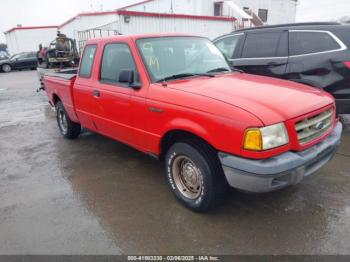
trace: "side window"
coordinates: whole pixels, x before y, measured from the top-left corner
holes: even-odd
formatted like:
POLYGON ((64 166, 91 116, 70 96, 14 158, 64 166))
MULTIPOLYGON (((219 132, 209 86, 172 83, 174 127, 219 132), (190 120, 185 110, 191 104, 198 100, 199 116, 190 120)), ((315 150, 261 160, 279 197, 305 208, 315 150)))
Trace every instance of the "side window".
POLYGON ((25 54, 21 54, 16 57, 17 59, 18 60, 22 60, 26 59, 26 54, 24 53, 25 54))
POLYGON ((111 44, 107 44, 104 49, 101 67, 101 73, 100 80, 106 82, 114 83, 118 83, 120 71, 123 70, 133 70, 135 76, 136 82, 139 82, 135 64, 131 53, 129 48, 126 44, 116 43, 111 44))
POLYGON ((95 45, 89 45, 85 47, 84 52, 82 57, 82 61, 80 67, 79 76, 82 77, 88 78, 91 76, 92 68, 96 51, 97 46, 95 45))
POLYGON ((25 57, 27 59, 32 59, 36 57, 35 53, 31 52, 29 53, 27 53, 25 57))
POLYGON ((341 48, 341 47, 331 35, 325 32, 312 32, 304 31, 306 32, 298 31, 290 31, 289 36, 290 56, 297 55, 309 54, 328 51, 335 50, 341 48))
POLYGON ((253 33, 247 34, 242 54, 242 58, 261 58, 276 57, 281 56, 279 48, 280 45, 283 40, 283 33, 279 32, 265 32, 263 33, 253 33))
POLYGON ((244 35, 234 35, 232 36, 223 38, 223 39, 218 40, 215 44, 224 55, 229 59, 233 58, 233 56, 240 40, 241 40, 244 35))

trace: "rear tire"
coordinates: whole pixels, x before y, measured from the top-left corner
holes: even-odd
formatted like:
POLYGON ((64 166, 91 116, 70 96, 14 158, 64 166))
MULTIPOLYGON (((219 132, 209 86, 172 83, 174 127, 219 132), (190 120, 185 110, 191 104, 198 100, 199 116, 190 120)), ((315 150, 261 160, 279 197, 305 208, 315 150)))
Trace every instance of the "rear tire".
POLYGON ((8 73, 12 71, 12 67, 8 64, 3 64, 1 68, 4 73, 8 73))
POLYGON ((78 137, 81 131, 81 125, 70 120, 69 116, 67 114, 61 101, 56 102, 56 111, 57 115, 56 116, 59 129, 61 133, 65 138, 70 139, 74 139, 78 137))
POLYGON ((215 207, 223 202, 228 185, 219 160, 216 151, 202 141, 191 141, 176 143, 171 146, 166 155, 165 162, 166 174, 170 187, 178 200, 188 208, 196 212, 203 212, 215 207))

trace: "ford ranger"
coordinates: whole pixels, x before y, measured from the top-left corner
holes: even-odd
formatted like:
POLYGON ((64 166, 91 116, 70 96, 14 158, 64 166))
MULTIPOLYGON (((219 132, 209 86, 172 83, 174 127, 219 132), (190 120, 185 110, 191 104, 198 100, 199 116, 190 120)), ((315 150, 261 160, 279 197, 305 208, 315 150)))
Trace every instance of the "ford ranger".
POLYGON ((181 35, 138 35, 134 36, 118 36, 87 41, 77 72, 54 73, 44 76, 44 82, 49 101, 56 109, 59 130, 65 138, 71 139, 79 137, 82 127, 129 145, 134 148, 164 161, 167 181, 178 200, 193 211, 204 211, 221 202, 228 186, 244 191, 259 193, 272 191, 296 184, 319 169, 332 158, 340 142, 342 125, 337 119, 334 99, 328 94, 320 90, 293 82, 248 74, 232 69, 218 49, 206 38, 181 35))

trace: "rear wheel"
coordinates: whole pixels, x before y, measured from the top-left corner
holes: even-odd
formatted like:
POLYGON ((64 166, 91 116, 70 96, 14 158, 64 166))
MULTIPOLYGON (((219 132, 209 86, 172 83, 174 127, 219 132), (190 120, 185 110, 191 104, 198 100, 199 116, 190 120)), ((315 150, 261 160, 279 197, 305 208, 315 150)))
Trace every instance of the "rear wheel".
POLYGON ((1 65, 3 66, 1 67, 3 72, 7 73, 11 71, 12 69, 10 65, 8 64, 3 64, 5 65, 1 65))
POLYGON ((224 196, 228 186, 219 161, 215 151, 208 145, 200 141, 189 141, 177 143, 170 147, 169 151, 167 152, 165 165, 167 178, 171 188, 178 200, 187 207, 196 212, 203 212, 218 205, 224 200, 224 196))
POLYGON ((70 120, 69 116, 67 114, 61 101, 58 101, 56 104, 57 122, 61 133, 65 138, 69 139, 73 139, 78 137, 81 131, 81 125, 70 120))

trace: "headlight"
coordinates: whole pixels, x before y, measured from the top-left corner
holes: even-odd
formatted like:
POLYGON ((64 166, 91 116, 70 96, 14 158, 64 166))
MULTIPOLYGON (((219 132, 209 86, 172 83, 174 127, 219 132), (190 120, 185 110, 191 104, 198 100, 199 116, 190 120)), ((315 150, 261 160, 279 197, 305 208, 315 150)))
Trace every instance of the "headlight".
POLYGON ((289 143, 289 139, 287 131, 283 123, 277 124, 261 128, 253 128, 246 131, 244 142, 244 148, 248 150, 260 151, 275 148, 289 143))

